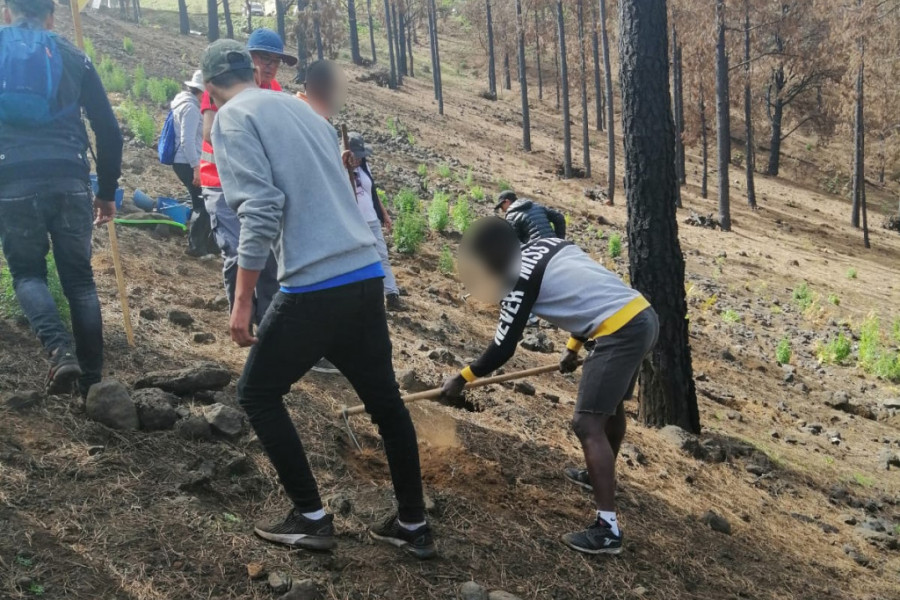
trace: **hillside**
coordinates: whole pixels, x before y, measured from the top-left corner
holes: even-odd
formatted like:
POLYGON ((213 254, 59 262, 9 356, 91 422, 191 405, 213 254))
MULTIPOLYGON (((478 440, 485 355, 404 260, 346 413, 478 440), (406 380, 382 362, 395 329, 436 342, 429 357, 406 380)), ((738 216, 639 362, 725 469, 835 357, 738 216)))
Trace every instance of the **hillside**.
MULTIPOLYGON (((881 216, 896 207, 895 190, 870 190, 872 250, 863 250, 860 233, 848 226, 849 203, 821 186, 841 157, 837 144, 809 157, 804 138, 790 143, 783 177, 757 179, 760 211, 749 211, 740 200, 741 173, 734 171, 733 233, 684 225, 691 212, 714 213, 716 200, 698 197, 696 150, 689 150, 688 179, 678 220, 686 259, 692 347, 704 434, 684 452, 674 436, 638 425, 636 403, 630 401, 628 444, 620 461, 620 513, 627 536, 626 551, 616 559, 587 558, 565 549, 558 535, 588 523, 591 498, 562 478, 562 467, 582 464, 580 447, 569 426, 578 378, 556 374, 528 381, 533 388, 498 385, 470 394, 473 411, 423 401, 412 409, 420 438, 424 476, 441 559, 423 564, 371 543, 364 530, 390 503, 389 477, 378 439, 365 417, 351 422, 363 450, 356 450, 334 411, 357 400, 341 377, 309 374, 286 399, 330 508, 336 515, 340 546, 331 555, 293 552, 263 543, 252 534, 253 522, 282 512, 287 502, 253 435, 195 441, 167 432, 117 432, 89 420, 75 398, 42 398, 20 409, 8 400, 40 387, 47 369, 32 333, 12 320, 0 319, 0 390, 6 397, 0 421, 0 598, 133 599, 266 599, 278 597, 263 581, 248 578, 248 564, 316 582, 327 599, 449 600, 468 579, 527 599, 586 600, 599 598, 872 600, 897 598, 900 563, 900 388, 857 367, 863 322, 876 314, 885 333, 900 322, 900 235, 880 228, 881 216), (845 364, 820 363, 818 350, 841 333, 852 342, 845 364), (714 531, 700 520, 710 509, 730 522, 730 534, 714 531), (789 365, 778 365, 775 349, 785 339, 791 350, 789 365)), ((489 214, 499 186, 506 181, 520 194, 566 210, 575 241, 621 275, 627 274, 627 244, 617 259, 608 254, 609 238, 625 235, 624 191, 612 208, 584 198, 585 180, 559 180, 561 120, 549 100, 532 104, 533 153, 521 153, 517 90, 484 101, 473 43, 462 34, 442 37, 446 115, 438 117, 429 74, 422 73, 395 92, 361 79, 369 72, 341 60, 350 80, 348 108, 339 120, 365 135, 376 151, 373 174, 391 195, 405 187, 423 190, 420 164, 427 167, 425 201, 437 187, 458 195, 480 185, 489 197, 473 206, 478 216, 489 214)), ((107 375, 132 386, 144 374, 213 360, 238 375, 247 354, 228 340, 219 262, 184 258, 185 241, 118 227, 137 344, 130 349, 125 342, 107 234, 98 230, 93 245, 107 341, 107 375), (195 320, 188 330, 164 318, 170 310, 187 311, 195 320), (213 333, 214 343, 194 343, 195 333, 213 333)), ((434 384, 482 349, 492 335, 496 309, 468 300, 456 279, 439 271, 439 256, 458 236, 432 234, 416 256, 392 255, 409 310, 390 317, 396 368, 434 384)), ((206 42, 89 13, 83 23, 99 54, 112 56, 129 71, 141 63, 149 76, 183 78, 192 71, 206 42), (122 49, 125 35, 134 40, 133 56, 122 49)), ((122 187, 158 195, 183 193, 171 170, 157 164, 154 151, 128 139, 122 187)), ((197 416, 211 401, 234 404, 234 382, 221 393, 184 397, 180 407, 197 416)), ((520 349, 507 371, 554 362, 558 355, 520 349)), ((593 147, 596 183, 605 178, 605 134, 598 134, 593 147)), ((542 329, 558 349, 566 339, 560 331, 542 329)), ((427 64, 427 46, 418 47, 417 65, 427 64)), ((59 29, 70 32, 68 15, 58 14, 59 29)))

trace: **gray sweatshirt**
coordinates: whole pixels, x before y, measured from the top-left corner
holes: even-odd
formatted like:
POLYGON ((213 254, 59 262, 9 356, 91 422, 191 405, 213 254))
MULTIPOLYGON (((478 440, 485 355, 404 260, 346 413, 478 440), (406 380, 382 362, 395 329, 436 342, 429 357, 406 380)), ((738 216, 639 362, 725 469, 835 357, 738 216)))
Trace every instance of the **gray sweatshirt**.
POLYGON ((184 91, 176 95, 171 104, 177 147, 174 162, 178 164, 188 164, 192 167, 197 167, 199 163, 202 144, 202 121, 200 109, 200 101, 190 92, 184 91))
POLYGON ((238 262, 240 267, 256 271, 264 269, 270 249, 274 249, 278 264, 278 277, 282 286, 292 288, 313 285, 380 262, 373 235, 361 216, 345 169, 333 127, 304 102, 288 94, 253 88, 241 92, 219 110, 212 131, 212 143, 216 150, 216 161, 226 201, 237 213, 241 222, 238 262))

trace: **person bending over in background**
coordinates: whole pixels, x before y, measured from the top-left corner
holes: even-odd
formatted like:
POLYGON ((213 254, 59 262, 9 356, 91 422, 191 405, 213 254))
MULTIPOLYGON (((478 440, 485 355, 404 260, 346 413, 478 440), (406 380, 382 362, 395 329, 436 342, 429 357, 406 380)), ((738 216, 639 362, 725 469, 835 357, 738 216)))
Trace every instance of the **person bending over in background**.
POLYGON ((101 311, 91 264, 92 225, 104 224, 115 217, 115 194, 121 172, 122 136, 102 83, 90 60, 66 40, 50 32, 54 24, 54 0, 5 0, 2 20, 11 27, 0 28, 0 240, 18 301, 51 360, 46 391, 51 394, 69 393, 77 380, 79 392, 85 397, 91 385, 101 380, 103 361, 103 336, 101 311), (47 255, 52 241, 57 271, 71 312, 73 336, 68 333, 47 285, 47 255), (99 189, 92 203, 88 156, 89 138, 82 117, 83 108, 96 137, 96 166, 99 189))
MULTIPOLYGON (((223 255, 223 278, 230 309, 234 308, 236 278, 238 269, 238 256, 237 251, 240 234, 240 223, 235 213, 229 206, 222 190, 211 139, 211 133, 217 108, 207 91, 200 102, 203 116, 203 155, 201 161, 201 182, 204 190, 205 206, 210 215, 215 240, 223 255)), ((283 91, 276 78, 280 64, 297 65, 297 58, 285 53, 283 43, 279 35, 270 29, 261 28, 254 31, 248 39, 247 46, 254 64, 256 81, 260 88, 275 91, 283 91)), ((270 253, 269 260, 260 274, 255 292, 252 324, 259 325, 275 294, 278 290, 277 265, 274 253, 270 253)), ((290 149, 284 147, 283 152, 289 153, 290 149)))
POLYGON ((584 346, 587 350, 575 408, 573 428, 581 443, 587 465, 586 473, 569 468, 565 475, 585 487, 592 488, 597 510, 595 520, 587 529, 563 536, 564 542, 573 549, 590 554, 621 553, 623 538, 615 514, 615 461, 625 434, 626 424, 623 401, 631 397, 643 358, 655 345, 659 327, 657 315, 644 297, 594 261, 574 244, 555 238, 543 238, 520 247, 516 234, 507 222, 493 216, 477 223, 463 240, 459 264, 462 280, 474 295, 483 284, 480 279, 496 280, 494 301, 503 296, 500 321, 493 341, 479 359, 445 381, 442 392, 445 397, 458 398, 466 384, 489 374, 506 363, 514 354, 530 311, 572 334, 560 361, 560 372, 572 372, 578 367, 578 352, 584 346))
POLYGON ((200 186, 200 158, 203 128, 200 101, 205 89, 202 72, 197 70, 190 81, 184 82, 186 90, 176 95, 171 104, 177 147, 174 158, 173 169, 176 175, 185 186, 191 198, 193 211, 196 216, 192 221, 190 229, 188 255, 198 257, 218 252, 211 230, 210 218, 204 204, 202 190, 200 186))
POLYGON ((554 238, 565 239, 566 229, 566 223, 565 216, 558 211, 546 207, 528 199, 519 199, 513 191, 508 190, 500 193, 495 209, 503 212, 507 221, 512 225, 521 243, 524 244, 544 238, 554 238))
POLYGON ((232 39, 211 43, 203 57, 203 70, 209 92, 220 107, 212 134, 225 196, 241 220, 236 297, 231 319, 231 336, 239 346, 252 346, 238 386, 238 398, 294 506, 284 519, 258 525, 255 533, 266 540, 312 549, 328 549, 334 546, 333 516, 326 514, 301 442, 282 398, 323 355, 336 365, 354 387, 382 436, 400 512, 369 531, 372 538, 398 547, 421 559, 436 555, 430 527, 426 524, 417 440, 411 417, 401 398, 392 365, 392 352, 383 299, 382 266, 372 235, 358 211, 332 126, 305 104, 290 96, 257 89, 253 82, 253 66, 249 54, 232 39), (273 246, 278 256, 280 288, 254 339, 250 333, 254 288, 273 246))

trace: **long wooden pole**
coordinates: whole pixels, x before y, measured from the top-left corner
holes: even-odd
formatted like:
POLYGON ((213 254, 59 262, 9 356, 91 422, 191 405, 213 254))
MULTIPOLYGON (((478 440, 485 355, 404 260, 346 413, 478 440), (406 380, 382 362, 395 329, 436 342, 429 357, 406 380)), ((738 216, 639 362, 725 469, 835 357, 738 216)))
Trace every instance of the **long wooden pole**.
MULTIPOLYGON (((536 376, 560 370, 557 363, 534 368, 477 380, 466 385, 464 389, 469 390, 493 384, 520 379, 531 376, 536 376)), ((409 404, 420 400, 440 398, 441 392, 441 388, 435 388, 430 390, 403 396, 402 399, 405 404, 409 404)), ((351 416, 365 412, 365 407, 362 405, 351 407, 345 407, 335 412, 335 416, 351 416)))
MULTIPOLYGON (((107 225, 116 278, 119 297, 123 314, 126 337, 129 346, 135 347, 134 335, 131 322, 126 287, 121 262, 115 225, 111 220, 107 225)), ((71 0, 70 5, 72 13, 73 25, 76 45, 80 49, 84 50, 84 42, 80 12, 80 0, 71 0)))

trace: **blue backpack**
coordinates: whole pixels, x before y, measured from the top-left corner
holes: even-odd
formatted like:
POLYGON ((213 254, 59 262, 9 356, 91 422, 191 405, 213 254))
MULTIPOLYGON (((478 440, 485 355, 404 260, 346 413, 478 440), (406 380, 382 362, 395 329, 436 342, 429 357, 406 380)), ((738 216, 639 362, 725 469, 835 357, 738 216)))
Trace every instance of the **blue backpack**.
POLYGON ((178 148, 175 135, 174 114, 172 110, 170 110, 163 125, 160 135, 158 146, 158 155, 160 163, 164 165, 173 165, 176 153, 178 148))
POLYGON ((45 124, 53 120, 60 113, 57 96, 63 72, 63 63, 54 34, 45 30, 16 26, 0 27, 0 122, 23 126, 45 124))

